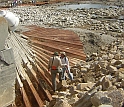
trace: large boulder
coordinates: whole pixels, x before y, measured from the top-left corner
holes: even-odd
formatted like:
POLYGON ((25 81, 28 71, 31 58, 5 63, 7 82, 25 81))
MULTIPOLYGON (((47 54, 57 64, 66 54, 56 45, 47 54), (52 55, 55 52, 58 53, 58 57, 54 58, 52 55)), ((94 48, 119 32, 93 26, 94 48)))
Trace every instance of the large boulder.
POLYGON ((105 92, 100 91, 96 93, 91 99, 92 104, 96 107, 100 106, 102 104, 111 104, 112 102, 111 103, 111 98, 109 98, 105 92))

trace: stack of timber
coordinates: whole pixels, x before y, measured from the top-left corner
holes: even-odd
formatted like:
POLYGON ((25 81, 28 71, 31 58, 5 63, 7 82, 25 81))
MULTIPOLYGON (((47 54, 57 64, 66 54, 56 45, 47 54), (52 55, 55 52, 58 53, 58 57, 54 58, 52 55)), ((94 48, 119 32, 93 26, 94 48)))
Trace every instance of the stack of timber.
MULTIPOLYGON (((79 38, 74 32, 65 30, 61 30, 50 28, 42 28, 35 26, 28 26, 27 28, 30 30, 19 33, 21 34, 16 33, 12 33, 8 36, 7 41, 7 47, 12 47, 13 49, 15 59, 17 74, 17 78, 15 88, 16 97, 15 101, 15 105, 19 107, 43 107, 43 106, 47 100, 49 103, 52 99, 52 88, 51 77, 51 73, 47 71, 47 66, 49 58, 51 57, 54 51, 58 51, 59 52, 64 51, 66 52, 68 57, 69 57, 71 67, 72 66, 74 66, 78 61, 85 60, 85 55, 83 52, 82 44, 79 38)), ((58 80, 57 78, 57 82, 58 84, 58 80)))

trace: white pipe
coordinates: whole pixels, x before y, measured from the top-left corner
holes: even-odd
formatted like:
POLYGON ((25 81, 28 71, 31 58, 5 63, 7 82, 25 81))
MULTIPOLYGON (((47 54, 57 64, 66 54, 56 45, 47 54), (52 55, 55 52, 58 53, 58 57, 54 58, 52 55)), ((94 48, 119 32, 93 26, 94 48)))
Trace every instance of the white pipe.
POLYGON ((17 27, 19 23, 19 18, 14 14, 13 13, 6 10, 0 10, 0 16, 2 16, 7 20, 8 24, 9 30, 14 31, 17 27))

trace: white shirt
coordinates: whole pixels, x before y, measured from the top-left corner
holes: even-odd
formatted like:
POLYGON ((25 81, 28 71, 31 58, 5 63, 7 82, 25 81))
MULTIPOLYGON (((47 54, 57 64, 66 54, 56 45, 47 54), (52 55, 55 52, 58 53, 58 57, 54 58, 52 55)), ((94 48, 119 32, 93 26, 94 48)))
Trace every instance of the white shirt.
POLYGON ((62 57, 64 58, 60 58, 62 63, 63 64, 67 64, 69 72, 70 70, 69 61, 67 57, 62 57))

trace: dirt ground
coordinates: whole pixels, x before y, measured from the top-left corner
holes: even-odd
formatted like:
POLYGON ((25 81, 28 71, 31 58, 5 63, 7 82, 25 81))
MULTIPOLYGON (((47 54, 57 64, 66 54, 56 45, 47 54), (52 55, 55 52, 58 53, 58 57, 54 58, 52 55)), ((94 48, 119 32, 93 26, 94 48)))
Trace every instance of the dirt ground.
POLYGON ((96 31, 92 31, 84 29, 76 28, 68 28, 69 30, 73 30, 77 35, 78 33, 78 37, 79 36, 81 41, 82 41, 84 51, 86 55, 91 55, 93 53, 100 53, 102 47, 105 47, 103 46, 108 45, 112 43, 112 42, 117 40, 117 37, 110 36, 112 35, 116 36, 118 34, 116 33, 111 34, 113 33, 108 34, 110 33, 106 34, 102 34, 102 32, 98 31, 100 32, 96 31))

